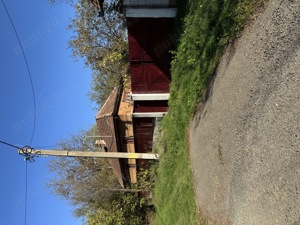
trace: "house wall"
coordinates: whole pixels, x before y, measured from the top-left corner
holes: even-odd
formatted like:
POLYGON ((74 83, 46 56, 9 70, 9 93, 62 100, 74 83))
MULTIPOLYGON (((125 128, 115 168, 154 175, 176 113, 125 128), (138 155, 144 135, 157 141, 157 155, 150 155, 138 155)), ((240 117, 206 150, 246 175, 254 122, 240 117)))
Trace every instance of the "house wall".
MULTIPOLYGON (((148 152, 152 152, 153 136, 154 127, 153 124, 153 118, 133 118, 134 132, 134 137, 135 148, 136 152, 144 153, 148 152)), ((137 159, 137 165, 138 169, 142 168, 146 166, 148 162, 148 160, 137 159)))
MULTIPOLYGON (((168 97, 165 99, 156 98, 156 94, 161 94, 168 95, 171 81, 170 67, 171 57, 170 50, 172 50, 174 45, 173 34, 174 22, 174 18, 127 18, 130 61, 131 81, 132 92, 133 96, 138 96, 135 94, 148 94, 147 98, 134 101, 133 117, 135 146, 136 152, 152 152, 153 133, 155 125, 155 119, 158 114, 161 116, 168 111, 168 97)), ((148 163, 144 160, 137 160, 138 168, 139 168, 148 163)))
MULTIPOLYGON (((124 0, 123 2, 128 30, 129 53, 131 80, 131 90, 134 101, 133 112, 133 130, 135 151, 140 153, 147 152, 152 152, 153 142, 153 135, 155 126, 156 116, 162 117, 168 110, 168 100, 170 88, 171 78, 170 68, 171 56, 170 52, 174 47, 173 28, 174 30, 174 18, 176 14, 176 0, 124 0)), ((148 160, 136 160, 137 170, 148 165, 148 160)))
POLYGON ((172 34, 174 23, 174 19, 166 18, 161 19, 147 18, 127 18, 128 33, 130 66, 131 78, 131 83, 132 93, 169 93, 169 89, 171 80, 170 69, 171 56, 170 51, 173 47, 173 38, 172 34))
POLYGON ((152 112, 167 112, 168 110, 168 102, 167 100, 163 100, 159 101, 151 100, 153 101, 135 101, 134 104, 134 113, 152 112))

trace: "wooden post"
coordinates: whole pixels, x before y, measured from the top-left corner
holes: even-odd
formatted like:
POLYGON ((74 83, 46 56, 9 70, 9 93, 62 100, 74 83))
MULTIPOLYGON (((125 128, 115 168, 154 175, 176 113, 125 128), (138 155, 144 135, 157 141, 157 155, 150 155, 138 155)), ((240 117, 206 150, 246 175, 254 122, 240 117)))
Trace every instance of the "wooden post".
POLYGON ((24 149, 19 149, 18 152, 20 154, 24 154, 40 156, 40 155, 53 156, 77 157, 81 157, 102 158, 117 158, 138 159, 153 159, 157 160, 159 159, 159 155, 158 154, 148 153, 138 153, 118 152, 98 152, 78 151, 57 150, 45 150, 27 149, 26 148, 24 152, 24 149))

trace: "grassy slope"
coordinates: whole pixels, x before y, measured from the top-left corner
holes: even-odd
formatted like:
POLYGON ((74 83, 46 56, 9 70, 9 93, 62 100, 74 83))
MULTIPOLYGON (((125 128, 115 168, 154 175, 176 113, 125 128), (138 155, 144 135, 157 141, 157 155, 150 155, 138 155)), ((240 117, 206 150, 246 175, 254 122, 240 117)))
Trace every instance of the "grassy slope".
MULTIPOLYGON (((159 164, 157 178, 154 193, 154 202, 157 209, 155 219, 155 224, 158 225, 176 224, 181 225, 190 225, 199 223, 196 213, 196 207, 189 161, 187 142, 188 144, 187 131, 190 120, 200 99, 206 88, 218 64, 219 60, 224 48, 241 30, 246 19, 250 17, 252 9, 263 0, 193 0, 187 1, 181 0, 179 7, 179 15, 177 19, 177 46, 172 64, 172 83, 169 104, 170 107, 168 115, 163 119, 163 141, 166 145, 166 151, 159 164)), ((204 218, 201 224, 207 224, 204 218)))

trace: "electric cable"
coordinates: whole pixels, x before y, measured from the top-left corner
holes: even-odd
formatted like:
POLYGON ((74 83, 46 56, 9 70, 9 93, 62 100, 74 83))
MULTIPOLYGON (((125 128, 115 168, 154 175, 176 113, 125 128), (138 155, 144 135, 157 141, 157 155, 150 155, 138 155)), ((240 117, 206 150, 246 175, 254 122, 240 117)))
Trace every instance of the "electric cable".
POLYGON ((25 159, 26 163, 25 168, 25 200, 24 205, 25 203, 24 214, 24 224, 27 225, 27 211, 28 193, 28 161, 32 162, 32 156, 30 156, 30 150, 31 148, 27 146, 22 147, 22 148, 17 146, 0 140, 0 143, 17 149, 19 150, 23 150, 25 152, 21 155, 25 155, 26 156, 25 159))
POLYGON ((6 142, 0 140, 0 143, 4 144, 11 147, 18 149, 19 149, 21 148, 17 146, 6 142))
POLYGON ((26 161, 25 164, 26 162, 25 168, 26 166, 25 171, 25 204, 24 202, 25 206, 23 207, 25 207, 24 214, 24 224, 27 225, 27 207, 28 203, 27 205, 28 200, 27 202, 28 198, 28 160, 24 160, 26 161))
POLYGON ((32 78, 29 66, 22 43, 21 42, 19 36, 12 19, 6 6, 4 2, 4 0, 1 0, 7 15, 9 19, 14 31, 18 41, 21 48, 22 54, 25 61, 26 66, 28 73, 28 74, 30 81, 33 98, 34 116, 33 125, 33 129, 31 137, 29 144, 30 146, 32 142, 34 137, 36 126, 36 100, 34 87, 32 78))
MULTIPOLYGON (((34 114, 33 127, 33 128, 29 144, 30 146, 32 142, 34 137, 36 126, 36 100, 34 87, 32 78, 28 62, 23 46, 20 40, 19 36, 12 19, 6 6, 3 0, 1 0, 2 3, 12 26, 16 36, 21 49, 22 53, 26 66, 30 82, 33 99, 34 114)), ((24 224, 26 225, 27 223, 27 210, 28 190, 28 158, 26 158, 26 163, 25 168, 26 166, 25 173, 25 199, 24 224)), ((0 141, 0 143, 4 144, 11 147, 18 149, 24 149, 12 144, 2 141, 0 141)))

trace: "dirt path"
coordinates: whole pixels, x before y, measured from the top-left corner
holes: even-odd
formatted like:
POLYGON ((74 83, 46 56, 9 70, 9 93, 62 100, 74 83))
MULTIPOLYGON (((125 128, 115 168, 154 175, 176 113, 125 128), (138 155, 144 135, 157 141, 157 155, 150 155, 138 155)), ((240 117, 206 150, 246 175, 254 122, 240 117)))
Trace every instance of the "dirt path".
POLYGON ((255 225, 266 225, 300 224, 300 0, 270 0, 267 8, 244 33, 234 46, 228 49, 219 66, 215 80, 211 87, 208 98, 194 118, 190 127, 190 148, 191 160, 197 204, 204 214, 214 219, 218 224, 255 225))

